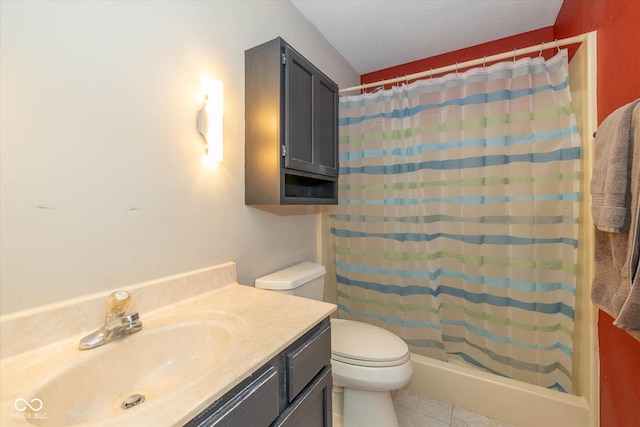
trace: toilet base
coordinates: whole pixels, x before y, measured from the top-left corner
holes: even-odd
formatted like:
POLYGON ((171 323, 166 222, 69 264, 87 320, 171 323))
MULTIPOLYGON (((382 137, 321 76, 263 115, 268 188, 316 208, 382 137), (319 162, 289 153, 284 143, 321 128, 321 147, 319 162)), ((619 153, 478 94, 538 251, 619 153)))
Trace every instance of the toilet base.
POLYGON ((344 390, 343 387, 338 386, 334 383, 332 390, 332 409, 333 413, 339 415, 341 418, 343 415, 344 390))
POLYGON ((342 415, 342 421, 343 427, 399 427, 397 418, 390 392, 370 391, 334 387, 333 394, 333 400, 334 404, 333 409, 338 415, 342 415))

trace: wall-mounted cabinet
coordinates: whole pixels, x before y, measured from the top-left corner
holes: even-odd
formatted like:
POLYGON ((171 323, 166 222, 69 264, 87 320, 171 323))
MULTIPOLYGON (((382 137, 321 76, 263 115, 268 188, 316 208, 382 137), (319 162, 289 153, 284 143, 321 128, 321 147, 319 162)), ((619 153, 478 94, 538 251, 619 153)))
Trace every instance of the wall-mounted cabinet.
POLYGON ((250 205, 313 205, 337 203, 338 155, 338 86, 280 37, 245 51, 245 204, 250 205))

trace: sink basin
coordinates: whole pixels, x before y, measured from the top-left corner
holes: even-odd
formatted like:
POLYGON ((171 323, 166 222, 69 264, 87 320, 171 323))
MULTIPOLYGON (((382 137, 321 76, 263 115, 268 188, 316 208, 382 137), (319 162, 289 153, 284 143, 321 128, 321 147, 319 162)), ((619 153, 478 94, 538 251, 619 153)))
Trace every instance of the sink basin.
POLYGON ((43 418, 41 408, 34 404, 35 408, 27 417, 29 424, 40 426, 53 426, 60 427, 88 423, 94 424, 104 420, 152 406, 159 397, 166 398, 169 393, 177 393, 191 382, 201 377, 216 366, 228 353, 233 340, 233 332, 222 322, 208 322, 204 320, 198 320, 147 326, 146 322, 141 331, 126 338, 83 353, 77 361, 54 375, 33 393, 31 401, 38 399, 46 404, 47 414, 43 418), (131 407, 123 410, 122 403, 128 399, 131 407), (144 395, 144 402, 140 403, 137 395, 144 395))

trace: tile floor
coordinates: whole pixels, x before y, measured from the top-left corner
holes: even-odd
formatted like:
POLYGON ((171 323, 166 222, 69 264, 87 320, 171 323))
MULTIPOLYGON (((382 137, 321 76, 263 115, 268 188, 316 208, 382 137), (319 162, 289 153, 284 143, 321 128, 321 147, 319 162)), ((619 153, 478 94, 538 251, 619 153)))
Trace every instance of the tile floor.
POLYGON ((395 394, 394 403, 399 422, 400 427, 514 427, 507 424, 447 403, 443 402, 406 390, 402 389, 395 394))

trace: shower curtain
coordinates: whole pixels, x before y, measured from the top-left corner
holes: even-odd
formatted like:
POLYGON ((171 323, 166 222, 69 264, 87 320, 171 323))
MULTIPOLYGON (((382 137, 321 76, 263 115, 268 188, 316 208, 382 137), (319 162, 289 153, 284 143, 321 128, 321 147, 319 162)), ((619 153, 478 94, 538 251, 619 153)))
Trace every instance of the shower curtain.
POLYGON ((330 219, 335 251, 339 317, 375 323, 397 334, 407 342, 412 352, 443 360, 472 365, 489 372, 564 392, 571 392, 572 344, 577 251, 580 142, 568 86, 568 62, 566 50, 549 60, 539 57, 505 62, 363 95, 340 98, 340 159, 339 204, 330 219))

